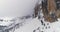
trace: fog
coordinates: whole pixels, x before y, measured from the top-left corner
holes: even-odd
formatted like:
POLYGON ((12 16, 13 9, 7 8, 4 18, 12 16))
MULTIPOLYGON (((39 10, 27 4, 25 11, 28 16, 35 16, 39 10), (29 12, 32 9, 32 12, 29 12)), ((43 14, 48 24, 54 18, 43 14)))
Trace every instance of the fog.
POLYGON ((34 14, 33 13, 35 5, 38 0, 0 0, 0 17, 21 17, 22 16, 34 14))

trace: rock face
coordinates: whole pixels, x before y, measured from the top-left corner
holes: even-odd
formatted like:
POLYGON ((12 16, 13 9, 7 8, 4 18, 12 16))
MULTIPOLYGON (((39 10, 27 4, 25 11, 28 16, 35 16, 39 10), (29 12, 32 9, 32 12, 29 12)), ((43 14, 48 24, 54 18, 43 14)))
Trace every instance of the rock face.
MULTIPOLYGON (((41 1, 41 3, 39 4, 37 3, 37 5, 35 5, 34 17, 37 17, 40 18, 40 12, 41 12, 41 9, 44 16, 43 16, 45 20, 50 22, 55 22, 59 16, 60 17, 60 13, 59 13, 60 11, 58 11, 59 9, 56 9, 57 8, 56 1, 55 0, 43 0, 43 1, 41 1), (42 7, 41 6, 42 6, 42 7), (40 7, 41 7, 41 8, 40 7), (39 14, 39 15, 38 15, 39 14)), ((58 2, 58 1, 57 1, 58 2)))
POLYGON ((42 1, 42 8, 45 20, 50 22, 54 22, 58 19, 56 18, 60 18, 60 12, 59 14, 60 10, 60 7, 59 9, 60 6, 59 7, 60 2, 60 0, 46 0, 42 1))

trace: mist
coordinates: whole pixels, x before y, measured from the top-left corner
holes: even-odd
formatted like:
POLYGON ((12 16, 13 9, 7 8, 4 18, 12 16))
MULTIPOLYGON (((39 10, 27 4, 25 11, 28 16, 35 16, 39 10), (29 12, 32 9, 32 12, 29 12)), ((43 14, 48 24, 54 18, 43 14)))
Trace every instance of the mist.
POLYGON ((0 17, 20 17, 28 15, 32 15, 34 11, 35 4, 36 4, 38 0, 0 0, 0 17))

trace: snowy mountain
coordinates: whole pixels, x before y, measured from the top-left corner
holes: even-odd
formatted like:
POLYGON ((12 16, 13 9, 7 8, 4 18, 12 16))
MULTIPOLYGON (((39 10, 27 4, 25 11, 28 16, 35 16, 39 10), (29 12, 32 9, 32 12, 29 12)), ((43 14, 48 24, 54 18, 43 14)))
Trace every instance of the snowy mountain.
MULTIPOLYGON (((39 11, 37 17, 35 18, 31 15, 34 13, 34 9, 36 4, 38 1, 39 0, 0 0, 0 13, 1 11, 0 16, 0 32, 60 32, 60 19, 58 19, 58 21, 52 23, 45 21, 44 20, 43 13, 42 15, 42 10, 39 11), (39 20, 38 17, 38 16, 40 16, 39 20)), ((39 4, 41 3, 40 1, 39 4)))

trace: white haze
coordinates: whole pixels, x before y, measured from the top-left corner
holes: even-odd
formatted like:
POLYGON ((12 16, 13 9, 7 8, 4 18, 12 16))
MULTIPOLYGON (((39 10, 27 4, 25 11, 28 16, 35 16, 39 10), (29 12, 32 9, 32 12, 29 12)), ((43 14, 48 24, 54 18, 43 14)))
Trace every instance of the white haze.
POLYGON ((0 17, 19 17, 27 15, 31 15, 33 13, 35 5, 37 1, 38 0, 0 0, 0 17))

